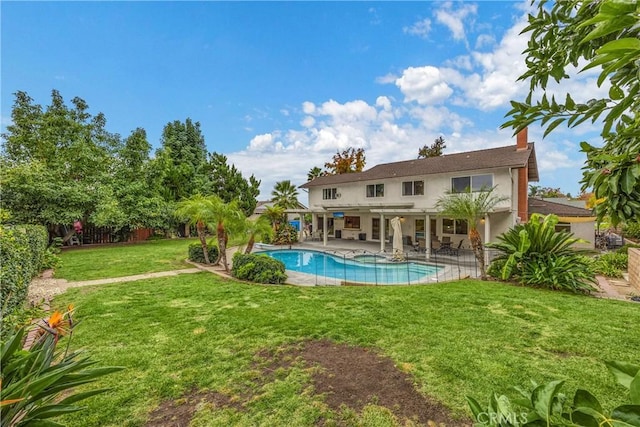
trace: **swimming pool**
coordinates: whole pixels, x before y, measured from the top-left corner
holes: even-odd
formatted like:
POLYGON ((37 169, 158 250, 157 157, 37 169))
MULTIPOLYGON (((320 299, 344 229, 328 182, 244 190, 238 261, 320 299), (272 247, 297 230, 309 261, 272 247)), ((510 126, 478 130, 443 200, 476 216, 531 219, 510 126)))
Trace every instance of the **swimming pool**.
POLYGON ((341 281, 374 284, 407 284, 428 281, 429 277, 434 275, 443 267, 413 262, 374 262, 374 258, 367 257, 365 263, 357 260, 317 251, 307 250, 269 250, 261 252, 284 263, 286 270, 337 279, 341 281))

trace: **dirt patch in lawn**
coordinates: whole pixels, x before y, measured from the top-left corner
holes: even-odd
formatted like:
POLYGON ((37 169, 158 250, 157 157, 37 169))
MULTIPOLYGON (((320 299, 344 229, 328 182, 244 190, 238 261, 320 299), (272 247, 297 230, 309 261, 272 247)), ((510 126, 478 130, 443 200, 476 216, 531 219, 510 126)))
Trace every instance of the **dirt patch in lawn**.
MULTIPOLYGON (((446 407, 423 395, 417 391, 409 374, 398 369, 390 358, 382 356, 369 349, 340 344, 327 340, 305 341, 293 347, 273 352, 262 351, 257 356, 267 362, 262 372, 267 377, 279 368, 284 368, 300 361, 307 367, 317 367, 312 376, 315 393, 323 396, 326 403, 333 411, 341 412, 343 405, 360 413, 365 406, 370 403, 390 409, 400 420, 409 420, 427 425, 430 421, 448 426, 467 425, 472 423, 452 418, 450 411, 446 407)), ((319 420, 319 425, 324 424, 323 420, 319 420)))
POLYGON ((239 404, 231 401, 229 397, 221 393, 210 391, 199 391, 195 390, 182 397, 174 400, 168 400, 163 402, 155 409, 150 413, 148 421, 145 423, 145 427, 188 427, 195 413, 199 407, 205 404, 210 404, 219 408, 227 407, 242 408, 239 404))

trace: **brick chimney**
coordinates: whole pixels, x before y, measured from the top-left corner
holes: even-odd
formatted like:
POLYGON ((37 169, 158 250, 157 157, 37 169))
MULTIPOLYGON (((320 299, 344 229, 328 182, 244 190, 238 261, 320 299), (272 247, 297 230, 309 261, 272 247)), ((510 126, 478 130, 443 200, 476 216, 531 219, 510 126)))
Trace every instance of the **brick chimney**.
POLYGON ((528 147, 528 128, 526 127, 519 132, 518 131, 517 138, 517 143, 516 145, 518 150, 527 149, 528 147))
MULTIPOLYGON (((526 165, 518 170, 518 216, 522 222, 527 222, 529 218, 528 215, 528 165, 526 165)), ((528 149, 528 131, 526 127, 517 134, 517 140, 516 147, 517 151, 526 150, 528 149)))

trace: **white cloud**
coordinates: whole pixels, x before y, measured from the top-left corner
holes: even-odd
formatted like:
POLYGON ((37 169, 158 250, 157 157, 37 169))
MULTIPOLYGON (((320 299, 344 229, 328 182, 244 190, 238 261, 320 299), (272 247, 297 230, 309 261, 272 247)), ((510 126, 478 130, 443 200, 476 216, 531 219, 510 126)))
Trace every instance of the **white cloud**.
POLYGON ((314 113, 316 108, 314 103, 306 101, 305 101, 302 106, 303 106, 303 112, 306 114, 312 114, 314 113))
POLYGON ((398 78, 395 82, 405 96, 405 102, 417 101, 420 104, 426 104, 439 103, 447 99, 453 92, 453 91, 443 79, 439 69, 432 66, 426 66, 422 67, 410 67, 404 70, 402 77, 398 78))
POLYGON ((469 17, 477 14, 477 5, 469 3, 462 3, 458 9, 454 9, 452 1, 443 3, 441 8, 435 11, 436 20, 447 27, 451 31, 452 35, 455 40, 462 40, 466 41, 466 36, 465 29, 466 25, 465 20, 469 17))
POLYGON ((315 123, 315 119, 314 118, 310 116, 306 116, 300 123, 303 127, 308 128, 312 127, 315 123))
POLYGON ((251 140, 249 144, 248 150, 253 151, 265 151, 274 147, 274 142, 275 138, 273 134, 269 133, 257 135, 253 138, 251 140))
POLYGON ((422 38, 426 38, 431 30, 431 20, 427 18, 416 22, 410 26, 403 27, 403 33, 418 36, 422 38))
POLYGON ((490 47, 494 45, 495 45, 496 41, 494 36, 489 34, 482 34, 477 37, 475 47, 476 49, 480 49, 484 47, 490 47))
POLYGON ((375 79, 376 83, 383 84, 395 83, 398 77, 395 74, 389 73, 384 76, 380 76, 375 79))

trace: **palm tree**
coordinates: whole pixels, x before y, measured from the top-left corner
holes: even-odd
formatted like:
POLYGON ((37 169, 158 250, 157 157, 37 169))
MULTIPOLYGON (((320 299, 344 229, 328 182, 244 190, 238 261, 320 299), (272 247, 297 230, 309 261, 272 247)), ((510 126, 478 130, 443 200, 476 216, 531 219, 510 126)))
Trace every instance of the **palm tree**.
POLYGON ((206 229, 213 223, 213 203, 211 199, 198 194, 178 202, 176 207, 175 216, 181 220, 186 220, 189 225, 196 225, 197 232, 203 251, 205 263, 209 264, 208 250, 205 233, 206 229))
POLYGON ((279 226, 282 221, 285 214, 285 210, 283 207, 277 206, 267 206, 262 216, 266 217, 270 222, 272 226, 274 231, 278 230, 279 226))
POLYGON ((481 276, 482 280, 487 280, 484 258, 484 250, 482 241, 479 233, 477 229, 478 224, 483 217, 493 210, 497 204, 508 199, 506 196, 500 196, 493 194, 496 186, 485 189, 484 188, 479 192, 471 192, 457 193, 449 192, 437 200, 436 207, 441 211, 441 215, 457 219, 462 219, 468 221, 468 234, 476 260, 480 264, 481 276))
POLYGON ((324 175, 324 173, 320 167, 319 167, 316 166, 309 170, 307 177, 308 181, 311 181, 316 178, 324 175))
POLYGON ((212 208, 212 224, 216 223, 216 233, 219 251, 219 261, 227 272, 229 271, 226 253, 228 238, 230 232, 242 232, 245 217, 236 200, 230 203, 226 203, 216 195, 207 197, 211 200, 212 208))
POLYGON ((273 235, 273 230, 269 218, 266 216, 262 215, 257 218, 253 220, 246 218, 246 230, 249 235, 249 239, 245 250, 245 254, 250 254, 253 248, 256 238, 273 235))
POLYGON ((285 209, 297 208, 299 204, 297 197, 298 195, 298 191, 296 187, 289 180, 285 180, 276 183, 272 192, 272 200, 276 206, 279 206, 285 209))

